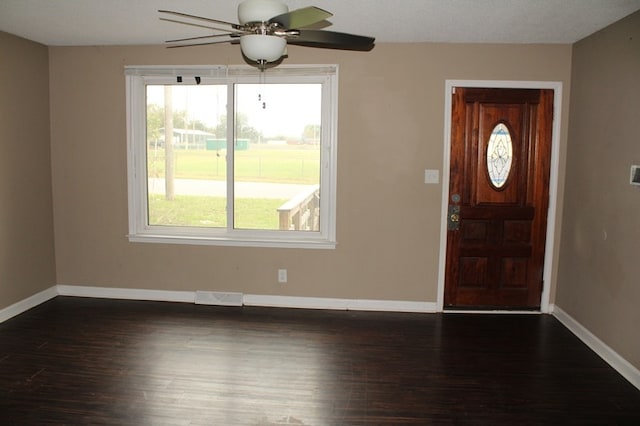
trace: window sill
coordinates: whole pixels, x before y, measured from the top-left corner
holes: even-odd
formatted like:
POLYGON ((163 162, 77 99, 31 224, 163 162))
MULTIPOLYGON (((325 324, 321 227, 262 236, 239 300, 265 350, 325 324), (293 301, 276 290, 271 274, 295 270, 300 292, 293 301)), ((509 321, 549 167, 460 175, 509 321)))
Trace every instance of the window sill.
POLYGON ((318 239, 279 239, 241 238, 215 237, 180 236, 162 235, 155 234, 153 235, 128 235, 129 242, 144 243, 173 244, 192 245, 226 246, 247 247, 286 248, 304 249, 335 249, 337 244, 335 241, 322 240, 318 239))

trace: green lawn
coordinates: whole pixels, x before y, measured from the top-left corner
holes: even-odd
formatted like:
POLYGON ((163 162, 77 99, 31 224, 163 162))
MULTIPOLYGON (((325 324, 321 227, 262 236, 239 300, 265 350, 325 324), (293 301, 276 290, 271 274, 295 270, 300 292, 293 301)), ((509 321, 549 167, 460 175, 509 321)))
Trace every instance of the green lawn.
MULTIPOLYGON (((318 146, 298 145, 269 146, 265 145, 251 145, 248 150, 235 152, 235 181, 307 184, 318 184, 320 173, 320 152, 318 146)), ((222 197, 176 195, 173 201, 167 201, 163 195, 149 195, 149 224, 164 226, 226 227, 226 200, 222 197)), ((195 179, 222 180, 226 178, 226 150, 215 151, 175 149, 174 153, 175 179, 195 179)), ((286 202, 286 199, 238 199, 234 208, 235 215, 234 224, 236 229, 278 229, 279 223, 277 208, 286 202)), ((149 177, 164 177, 165 169, 164 149, 150 147, 147 154, 149 177)))
MULTIPOLYGON (((320 167, 320 152, 318 146, 278 146, 278 147, 251 145, 249 150, 235 152, 235 176, 237 181, 312 184, 319 183, 320 167)), ((223 180, 226 176, 226 150, 215 151, 193 150, 174 150, 175 160, 175 178, 223 180)), ((148 151, 148 168, 150 177, 164 177, 165 164, 164 149, 150 147, 148 151)))
MULTIPOLYGON (((174 226, 212 227, 226 227, 226 205, 225 198, 221 197, 193 196, 177 196, 171 201, 166 200, 164 195, 149 195, 149 225, 174 226)), ((279 223, 277 208, 287 201, 286 199, 237 199, 235 209, 235 229, 278 229, 279 223)))

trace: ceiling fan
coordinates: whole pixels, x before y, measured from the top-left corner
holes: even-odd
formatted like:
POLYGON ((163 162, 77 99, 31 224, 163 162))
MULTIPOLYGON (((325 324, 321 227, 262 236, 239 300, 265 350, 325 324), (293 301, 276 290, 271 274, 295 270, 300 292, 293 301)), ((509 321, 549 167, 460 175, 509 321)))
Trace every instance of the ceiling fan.
POLYGON ((287 6, 278 0, 246 0, 238 5, 238 23, 234 23, 170 10, 159 10, 165 17, 160 20, 203 28, 216 31, 216 33, 202 36, 170 40, 166 43, 172 43, 169 48, 205 45, 230 42, 240 44, 242 54, 263 71, 269 63, 278 62, 286 53, 286 45, 291 44, 312 47, 361 51, 368 51, 373 48, 375 39, 371 37, 316 29, 331 24, 325 20, 334 15, 317 7, 311 6, 289 11, 287 6), (203 41, 211 38, 221 38, 214 41, 203 41))

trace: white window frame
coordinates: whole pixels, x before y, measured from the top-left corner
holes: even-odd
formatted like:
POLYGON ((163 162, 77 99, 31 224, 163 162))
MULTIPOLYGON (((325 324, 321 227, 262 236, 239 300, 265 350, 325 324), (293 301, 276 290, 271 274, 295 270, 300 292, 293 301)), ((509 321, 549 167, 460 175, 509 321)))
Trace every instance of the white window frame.
MULTIPOLYGON (((127 129, 129 242, 262 247, 309 248, 333 249, 336 245, 336 187, 337 165, 337 65, 281 66, 261 73, 254 68, 242 66, 191 66, 185 67, 149 66, 125 66, 127 123, 127 129), (320 231, 262 230, 233 229, 231 219, 226 228, 181 227, 149 225, 148 220, 146 150, 146 86, 166 84, 196 84, 196 76, 201 84, 228 84, 227 117, 234 117, 233 83, 322 83, 322 127, 321 134, 320 231), (178 76, 182 77, 182 83, 177 83, 178 76)), ((227 142, 232 151, 234 125, 231 118, 228 124, 227 142)), ((233 181, 227 178, 227 200, 233 200, 233 181)), ((233 155, 228 155, 228 169, 233 173, 233 155)), ((228 217, 231 218, 231 207, 228 207, 228 217)))

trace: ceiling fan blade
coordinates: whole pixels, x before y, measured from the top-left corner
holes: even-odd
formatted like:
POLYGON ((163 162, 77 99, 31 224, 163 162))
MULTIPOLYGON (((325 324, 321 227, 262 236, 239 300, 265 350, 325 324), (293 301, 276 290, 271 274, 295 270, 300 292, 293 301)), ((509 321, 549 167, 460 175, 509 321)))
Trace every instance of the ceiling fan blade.
POLYGON ((177 48, 188 47, 199 46, 210 45, 215 44, 230 43, 234 44, 239 43, 239 39, 231 39, 229 40, 224 40, 216 41, 201 43, 194 43, 175 45, 167 46, 167 48, 177 48))
POLYGON ((269 18, 269 23, 277 23, 287 29, 295 29, 307 27, 309 26, 325 20, 334 14, 314 6, 311 6, 303 8, 297 9, 284 14, 278 15, 270 19, 269 18))
MULTIPOLYGON (((216 34, 201 36, 185 38, 169 40, 166 41, 166 43, 178 43, 187 41, 207 39, 207 38, 228 37, 239 37, 243 34, 237 33, 226 33, 224 34, 216 34)), ((231 40, 225 40, 225 42, 229 41, 231 40)))
MULTIPOLYGON (((214 30, 218 31, 229 32, 229 28, 219 28, 211 26, 194 23, 178 20, 166 18, 159 18, 160 20, 175 23, 192 26, 202 28, 214 30)), ((244 34, 244 32, 238 32, 240 31, 236 32, 232 32, 232 33, 240 35, 244 34)))
POLYGON ((299 30, 297 35, 291 35, 287 36, 287 42, 290 44, 314 47, 346 50, 369 51, 374 47, 375 38, 371 37, 330 31, 318 30, 299 30))
MULTIPOLYGON (((203 17, 184 13, 175 11, 165 10, 158 10, 158 12, 163 13, 175 15, 180 17, 193 19, 216 23, 230 26, 235 29, 241 29, 241 25, 229 22, 216 19, 203 17)), ((185 22, 175 21, 181 23, 185 22)))

